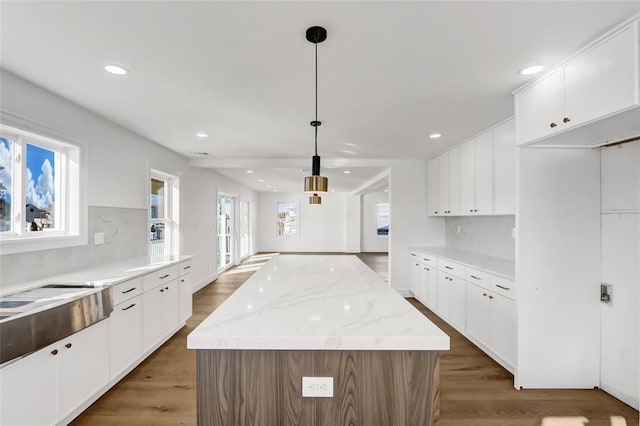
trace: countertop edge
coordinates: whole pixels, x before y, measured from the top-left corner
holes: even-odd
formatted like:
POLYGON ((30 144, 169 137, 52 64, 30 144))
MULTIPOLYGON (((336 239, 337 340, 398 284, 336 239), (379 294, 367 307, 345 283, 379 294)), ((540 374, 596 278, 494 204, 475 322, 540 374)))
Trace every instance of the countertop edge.
MULTIPOLYGON (((478 270, 510 280, 515 281, 515 273, 512 275, 489 268, 481 265, 473 264, 452 256, 443 255, 437 252, 438 250, 447 249, 452 249, 448 247, 430 247, 410 246, 407 250, 420 252, 424 254, 429 254, 440 258, 444 258, 478 270)), ((503 262, 513 263, 515 271, 515 262, 508 260, 485 255, 480 253, 466 251, 459 249, 454 249, 471 255, 484 257, 503 262)))

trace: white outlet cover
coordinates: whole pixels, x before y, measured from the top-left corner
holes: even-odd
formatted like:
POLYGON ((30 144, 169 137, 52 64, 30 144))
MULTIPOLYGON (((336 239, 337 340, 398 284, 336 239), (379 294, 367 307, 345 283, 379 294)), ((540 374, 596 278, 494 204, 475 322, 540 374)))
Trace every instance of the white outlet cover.
POLYGON ((104 233, 95 233, 94 236, 94 244, 96 245, 100 245, 104 244, 104 233))
POLYGON ((302 397, 333 397, 333 377, 302 377, 302 397))

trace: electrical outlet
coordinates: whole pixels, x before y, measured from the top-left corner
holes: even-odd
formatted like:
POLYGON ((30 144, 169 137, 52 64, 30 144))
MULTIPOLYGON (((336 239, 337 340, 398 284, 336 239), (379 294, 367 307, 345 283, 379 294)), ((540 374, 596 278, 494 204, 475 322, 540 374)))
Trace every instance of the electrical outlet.
POLYGON ((459 225, 457 225, 457 234, 461 234, 461 226, 459 225))
POLYGON ((516 227, 512 228, 512 232, 511 235, 512 239, 515 239, 516 237, 516 228, 514 228, 516 227))
POLYGON ((302 377, 302 397, 333 397, 333 377, 302 377))
POLYGON ((104 233, 100 232, 101 233, 95 233, 94 236, 94 244, 96 245, 100 245, 104 244, 104 233))

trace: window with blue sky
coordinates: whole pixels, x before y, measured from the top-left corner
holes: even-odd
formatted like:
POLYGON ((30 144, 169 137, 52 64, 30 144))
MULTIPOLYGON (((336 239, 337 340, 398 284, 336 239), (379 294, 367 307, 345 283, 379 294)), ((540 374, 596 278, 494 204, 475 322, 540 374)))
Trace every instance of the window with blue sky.
POLYGON ((5 138, 0 137, 0 232, 11 231, 12 227, 11 222, 12 215, 11 211, 12 195, 12 174, 13 170, 12 149, 12 142, 5 138))
POLYGON ((26 180, 25 184, 26 218, 26 224, 27 230, 33 231, 48 228, 53 228, 56 196, 55 191, 55 152, 35 145, 26 144, 26 180))

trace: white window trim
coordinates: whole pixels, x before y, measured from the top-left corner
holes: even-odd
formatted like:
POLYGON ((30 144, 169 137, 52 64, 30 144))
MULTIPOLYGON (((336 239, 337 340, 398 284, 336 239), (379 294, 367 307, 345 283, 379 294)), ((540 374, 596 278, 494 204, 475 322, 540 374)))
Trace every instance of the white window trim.
POLYGON ((251 201, 241 198, 239 198, 239 236, 239 257, 241 261, 247 258, 251 255, 251 201), (242 213, 243 203, 246 203, 247 207, 247 253, 243 255, 242 252, 242 213))
MULTIPOLYGON (((3 121, 0 125, 0 132, 19 138, 24 143, 29 143, 57 151, 66 152, 66 161, 61 161, 62 165, 58 172, 66 175, 57 182, 65 181, 65 188, 57 187, 58 207, 64 205, 65 215, 54 215, 59 222, 59 231, 47 231, 35 233, 26 233, 22 231, 26 210, 22 199, 25 176, 26 172, 21 163, 20 168, 21 173, 14 172, 14 181, 12 181, 12 204, 17 204, 13 201, 16 187, 20 193, 19 212, 12 210, 14 218, 19 214, 19 220, 15 225, 14 232, 0 235, 0 254, 2 255, 86 245, 88 241, 87 226, 88 221, 87 204, 87 145, 63 133, 2 112, 3 121)), ((14 152, 14 157, 20 154, 20 163, 24 161, 24 152, 14 152)))
MULTIPOLYGON (((180 212, 180 193, 181 177, 177 175, 167 173, 150 167, 147 180, 147 197, 149 197, 151 192, 151 179, 156 179, 165 181, 167 185, 166 204, 166 219, 151 219, 151 207, 148 199, 147 201, 148 211, 147 215, 148 221, 147 230, 150 230, 152 224, 158 222, 169 222, 169 231, 165 230, 168 234, 166 238, 169 244, 169 252, 164 256, 173 256, 180 255, 181 251, 180 212)), ((148 253, 151 254, 151 241, 148 239, 148 253)))
MULTIPOLYGON (((388 234, 386 235, 379 235, 377 231, 378 225, 377 226, 378 218, 378 204, 383 203, 389 204, 389 211, 390 209, 390 204, 388 200, 376 200, 374 206, 375 204, 374 215, 374 233, 377 239, 382 240, 388 240, 389 236, 388 234)), ((391 213, 390 215, 390 211, 388 217, 390 220, 391 213)))
POLYGON ((300 203, 297 201, 276 201, 275 211, 276 213, 276 227, 275 231, 276 235, 276 238, 299 238, 301 229, 300 224, 300 203), (296 211, 296 227, 297 231, 295 235, 287 235, 283 234, 278 236, 278 230, 279 216, 278 205, 282 203, 294 204, 296 211))

